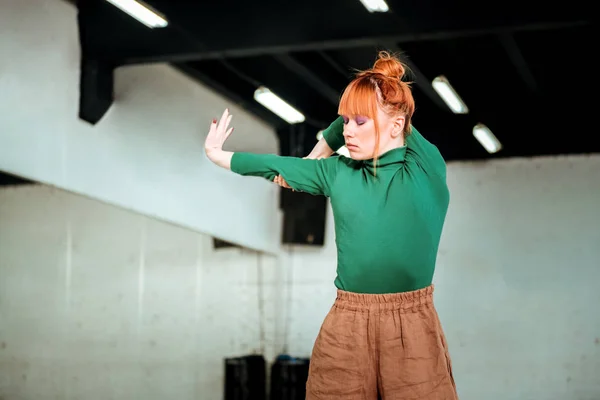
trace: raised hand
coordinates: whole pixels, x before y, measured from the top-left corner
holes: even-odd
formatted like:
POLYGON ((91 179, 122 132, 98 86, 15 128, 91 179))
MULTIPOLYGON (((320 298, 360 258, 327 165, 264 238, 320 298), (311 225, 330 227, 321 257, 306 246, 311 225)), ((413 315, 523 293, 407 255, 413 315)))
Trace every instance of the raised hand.
POLYGON ((233 131, 234 127, 228 128, 232 118, 232 116, 226 108, 220 120, 213 120, 210 126, 209 132, 206 138, 205 143, 205 150, 208 155, 213 152, 222 150, 223 145, 229 136, 233 131))
POLYGON ((229 109, 225 109, 221 118, 219 121, 213 120, 210 126, 209 132, 205 141, 205 151, 207 156, 210 161, 219 166, 226 169, 231 169, 231 160, 234 153, 227 151, 223 151, 223 145, 229 136, 233 131, 233 127, 229 127, 232 117, 229 113, 229 109))

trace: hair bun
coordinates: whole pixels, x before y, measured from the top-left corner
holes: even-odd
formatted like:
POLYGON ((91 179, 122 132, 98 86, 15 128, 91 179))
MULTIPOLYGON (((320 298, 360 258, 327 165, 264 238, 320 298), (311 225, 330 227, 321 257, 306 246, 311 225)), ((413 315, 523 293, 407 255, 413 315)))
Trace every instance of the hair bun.
POLYGON ((398 58, 385 51, 381 51, 378 55, 378 58, 371 69, 372 73, 379 74, 390 78, 395 79, 401 80, 405 73, 405 69, 403 65, 398 58))

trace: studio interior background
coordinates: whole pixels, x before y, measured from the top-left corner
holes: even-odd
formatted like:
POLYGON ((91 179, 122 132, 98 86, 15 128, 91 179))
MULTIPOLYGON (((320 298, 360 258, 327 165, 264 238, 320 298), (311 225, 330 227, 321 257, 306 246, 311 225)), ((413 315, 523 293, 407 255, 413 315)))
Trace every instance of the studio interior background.
POLYGON ((369 66, 382 48, 400 53, 410 68, 417 108, 413 123, 439 149, 447 162, 451 200, 435 270, 436 303, 450 347, 458 393, 464 400, 600 400, 600 158, 592 86, 594 75, 592 56, 596 25, 586 4, 555 8, 512 2, 469 3, 337 0, 284 3, 131 1, 0 0, 0 323, 0 399, 147 399, 301 399, 312 346, 335 295, 336 250, 331 207, 326 198, 291 192, 265 180, 239 176, 211 165, 202 149, 210 121, 228 107, 234 115, 236 130, 226 145, 227 150, 305 156, 337 113, 337 101, 354 70, 369 66), (301 115, 296 121, 281 113, 259 94, 275 94, 301 115), (156 12, 135 15, 136 5, 156 12), (463 103, 445 97, 448 91, 459 95, 463 103))

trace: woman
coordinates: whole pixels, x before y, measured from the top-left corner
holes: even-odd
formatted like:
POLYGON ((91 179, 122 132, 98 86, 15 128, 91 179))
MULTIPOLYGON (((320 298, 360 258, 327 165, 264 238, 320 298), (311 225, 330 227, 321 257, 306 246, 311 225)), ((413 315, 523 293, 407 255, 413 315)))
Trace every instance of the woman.
POLYGON ((331 124, 308 159, 223 151, 221 147, 234 128, 229 128, 231 117, 226 109, 220 121, 213 120, 205 145, 207 157, 216 164, 241 175, 262 177, 296 190, 329 197, 334 215, 338 259, 336 280, 337 297, 322 326, 313 348, 307 385, 307 399, 422 399, 457 400, 447 343, 433 301, 433 277, 437 252, 449 201, 445 163, 436 147, 423 138, 411 124, 415 104, 409 86, 401 80, 405 69, 397 58, 382 52, 372 68, 359 73, 343 92, 338 109, 340 117, 331 124), (345 143, 351 157, 326 157, 345 143))

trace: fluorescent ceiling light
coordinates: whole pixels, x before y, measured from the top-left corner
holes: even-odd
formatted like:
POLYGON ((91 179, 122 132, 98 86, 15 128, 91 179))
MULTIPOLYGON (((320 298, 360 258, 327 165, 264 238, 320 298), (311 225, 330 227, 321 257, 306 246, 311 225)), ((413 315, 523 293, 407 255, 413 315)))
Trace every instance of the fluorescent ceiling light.
POLYGON ((469 112, 468 108, 454 89, 449 82, 445 76, 442 75, 435 78, 432 83, 434 89, 440 96, 445 102, 452 111, 457 114, 466 114, 469 112))
POLYGON ((480 143, 489 153, 495 153, 502 149, 502 145, 489 128, 481 123, 479 123, 473 127, 473 135, 480 143))
POLYGON ((389 11, 389 8, 385 1, 386 0, 360 0, 361 2, 369 12, 385 12, 389 11))
POLYGON ((254 93, 254 99, 258 102, 289 123, 292 124, 304 122, 305 118, 303 114, 298 111, 264 86, 260 86, 254 93))
POLYGON ((107 1, 133 17, 145 25, 150 28, 161 28, 166 27, 168 23, 165 18, 164 18, 153 11, 147 6, 135 0, 107 0, 107 1))

